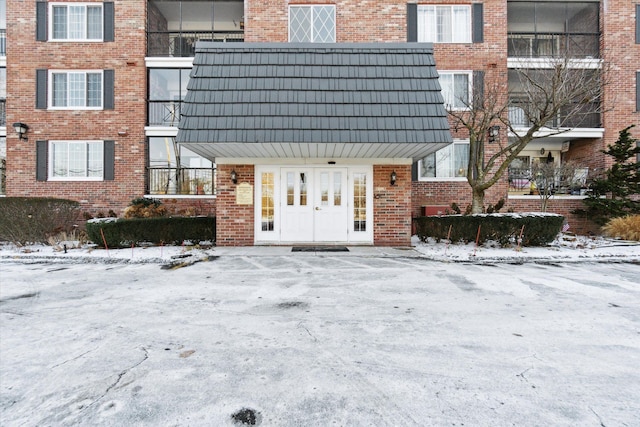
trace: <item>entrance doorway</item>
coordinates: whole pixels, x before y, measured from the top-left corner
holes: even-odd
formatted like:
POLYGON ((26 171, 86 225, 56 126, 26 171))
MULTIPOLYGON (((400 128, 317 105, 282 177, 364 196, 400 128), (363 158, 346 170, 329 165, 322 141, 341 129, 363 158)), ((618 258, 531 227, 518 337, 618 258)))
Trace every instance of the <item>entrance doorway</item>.
POLYGON ((302 165, 282 167, 258 167, 256 177, 256 242, 309 243, 372 243, 371 219, 372 215, 372 172, 371 167, 326 167, 302 165))

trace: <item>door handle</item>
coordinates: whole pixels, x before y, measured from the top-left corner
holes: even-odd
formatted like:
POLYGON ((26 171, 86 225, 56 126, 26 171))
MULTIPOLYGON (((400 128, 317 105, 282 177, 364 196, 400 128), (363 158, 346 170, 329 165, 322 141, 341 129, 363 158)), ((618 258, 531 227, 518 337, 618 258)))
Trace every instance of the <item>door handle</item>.
POLYGON ((315 207, 316 212, 317 211, 321 210, 321 208, 319 207, 315 207))

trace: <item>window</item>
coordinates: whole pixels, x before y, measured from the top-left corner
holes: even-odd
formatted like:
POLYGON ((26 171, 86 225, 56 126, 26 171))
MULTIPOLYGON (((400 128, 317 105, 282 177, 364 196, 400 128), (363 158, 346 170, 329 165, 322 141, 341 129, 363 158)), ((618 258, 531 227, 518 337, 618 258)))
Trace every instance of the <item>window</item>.
POLYGON ((446 109, 465 109, 469 108, 470 100, 470 94, 471 90, 470 86, 472 78, 471 77, 471 72, 441 72, 439 78, 446 109))
POLYGON ((177 126, 180 119, 180 112, 181 102, 186 95, 189 79, 190 69, 170 68, 149 68, 149 93, 148 124, 152 126, 177 126))
POLYGON ((289 38, 290 42, 335 43, 335 6, 331 5, 316 6, 291 6, 289 12, 289 38))
POLYGON ((471 7, 468 5, 447 5, 439 6, 419 5, 417 11, 418 19, 418 42, 451 43, 472 43, 471 20, 471 7))
POLYGON ((102 71, 50 71, 51 88, 50 99, 50 108, 97 109, 101 109, 103 101, 102 97, 103 93, 103 78, 102 71))
POLYGON ((452 144, 429 155, 419 162, 419 178, 462 178, 466 177, 468 163, 469 161, 469 145, 468 141, 459 141, 452 144))
POLYGON ((50 7, 51 24, 50 35, 51 40, 74 40, 72 41, 85 40, 102 41, 103 37, 103 9, 101 3, 83 4, 59 4, 53 3, 50 7))
POLYGON ((104 175, 104 166, 103 141, 50 141, 49 158, 49 179, 54 180, 102 180, 104 175))

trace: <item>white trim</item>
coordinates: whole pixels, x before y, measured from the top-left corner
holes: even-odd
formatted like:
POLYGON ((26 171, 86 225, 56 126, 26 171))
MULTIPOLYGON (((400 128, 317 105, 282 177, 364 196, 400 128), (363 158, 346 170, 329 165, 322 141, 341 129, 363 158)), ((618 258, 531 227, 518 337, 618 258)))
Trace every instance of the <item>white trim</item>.
MULTIPOLYGON (((344 167, 368 165, 410 165, 413 163, 412 159, 400 158, 375 158, 371 159, 367 158, 348 158, 344 159, 338 158, 217 158, 215 163, 220 165, 225 164, 238 165, 236 164, 251 165, 275 165, 279 166, 300 165, 307 165, 319 167, 327 167, 335 166, 344 167), (333 160, 335 164, 329 164, 333 160)), ((182 144, 188 149, 190 144, 182 144)))
MULTIPOLYGON (((462 107, 455 107, 447 105, 445 99, 445 107, 447 110, 458 111, 465 111, 470 110, 469 106, 473 97, 473 71, 469 70, 438 70, 440 84, 441 82, 440 77, 444 75, 453 75, 453 94, 454 98, 456 97, 455 92, 455 75, 467 75, 468 87, 468 99, 462 102, 466 105, 462 107)), ((444 90, 440 91, 444 93, 444 90)))
POLYGON ((199 200, 206 199, 216 199, 216 195, 190 195, 168 194, 146 194, 142 197, 152 199, 195 199, 199 200))
MULTIPOLYGON (((583 200, 589 197, 588 196, 574 195, 552 195, 548 200, 583 200)), ((544 197, 540 195, 522 195, 508 194, 508 200, 540 200, 544 197)))
POLYGON ((81 110, 90 110, 95 111, 104 109, 104 93, 105 89, 104 84, 104 70, 100 69, 96 70, 80 69, 81 70, 58 69, 49 69, 47 76, 47 110, 72 110, 76 111, 81 110), (85 106, 53 106, 53 96, 54 86, 53 75, 56 74, 67 74, 67 104, 68 102, 68 92, 69 88, 68 79, 69 74, 84 74, 85 78, 85 106), (99 74, 101 79, 100 106, 96 107, 92 107, 86 106, 87 98, 86 94, 87 76, 89 74, 99 74))
POLYGON ((151 126, 147 126, 144 128, 145 132, 145 136, 156 137, 173 137, 177 136, 178 132, 178 127, 171 127, 151 126))
MULTIPOLYGON (((510 69, 514 68, 537 69, 552 69, 557 64, 564 64, 565 59, 561 58, 559 59, 546 57, 540 58, 531 58, 509 57, 507 60, 507 67, 510 69)), ((586 59, 571 59, 567 62, 570 69, 598 69, 602 68, 604 60, 596 58, 588 58, 586 59)))
MULTIPOLYGON (((602 138, 605 130, 604 128, 563 128, 559 129, 547 128, 543 128, 534 133, 534 138, 541 138, 545 137, 552 138, 572 139, 585 138, 602 138)), ((525 135, 529 129, 528 127, 515 127, 514 129, 519 136, 525 135)), ((509 131, 508 136, 511 137, 515 136, 513 132, 509 131)))
POLYGON ((145 64, 147 68, 192 68, 194 57, 145 57, 145 64))
POLYGON ((70 42, 83 42, 102 43, 104 40, 104 8, 102 2, 83 3, 67 2, 48 3, 47 28, 48 41, 65 43, 70 42), (88 6, 95 7, 99 7, 101 11, 100 21, 101 23, 101 34, 99 38, 91 39, 86 38, 89 29, 87 25, 85 29, 85 38, 66 38, 62 39, 54 38, 53 29, 54 23, 53 16, 53 8, 61 6, 67 7, 67 37, 69 30, 69 23, 68 6, 83 6, 85 11, 85 20, 87 19, 87 15, 86 11, 88 6))
MULTIPOLYGON (((105 164, 104 163, 104 140, 49 140, 47 143, 47 181, 67 182, 74 181, 104 181, 105 164), (54 154, 53 145, 57 143, 78 144, 82 143, 86 144, 101 144, 102 152, 102 177, 90 177, 86 176, 78 177, 59 177, 53 176, 53 156, 54 154)), ((86 160, 85 162, 85 168, 87 167, 86 160)), ((69 166, 67 161, 67 167, 69 166)))

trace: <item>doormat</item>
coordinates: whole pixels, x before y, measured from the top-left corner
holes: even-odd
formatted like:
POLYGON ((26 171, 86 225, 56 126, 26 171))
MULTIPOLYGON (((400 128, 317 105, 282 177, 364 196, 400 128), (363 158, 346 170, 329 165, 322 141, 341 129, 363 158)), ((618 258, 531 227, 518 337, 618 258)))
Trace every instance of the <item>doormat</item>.
POLYGON ((294 246, 292 248, 292 252, 347 252, 350 250, 344 246, 294 246))

